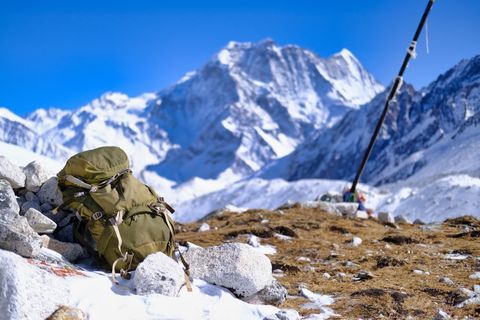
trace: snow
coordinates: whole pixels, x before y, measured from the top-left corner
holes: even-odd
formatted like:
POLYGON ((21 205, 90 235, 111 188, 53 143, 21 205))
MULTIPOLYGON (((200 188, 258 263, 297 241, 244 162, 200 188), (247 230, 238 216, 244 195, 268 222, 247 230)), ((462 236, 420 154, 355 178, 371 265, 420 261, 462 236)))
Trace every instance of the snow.
MULTIPOLYGON (((188 293, 185 287, 181 289, 178 297, 171 297, 155 294, 144 296, 136 295, 130 290, 113 285, 109 274, 101 272, 83 271, 86 277, 70 277, 65 280, 71 290, 75 306, 87 312, 90 320, 112 319, 125 320, 140 319, 145 320, 152 319, 216 319, 220 320, 227 319, 262 319, 279 311, 276 307, 265 305, 255 305, 244 302, 236 298, 227 290, 217 286, 209 284, 201 280, 195 279, 192 284, 193 291, 188 293)), ((130 288, 133 280, 122 280, 121 285, 130 288)))
POLYGON ((11 161, 18 166, 23 167, 33 161, 37 161, 43 166, 51 172, 59 172, 63 167, 65 163, 59 162, 54 160, 33 152, 19 146, 10 144, 0 141, 0 155, 7 157, 11 161))

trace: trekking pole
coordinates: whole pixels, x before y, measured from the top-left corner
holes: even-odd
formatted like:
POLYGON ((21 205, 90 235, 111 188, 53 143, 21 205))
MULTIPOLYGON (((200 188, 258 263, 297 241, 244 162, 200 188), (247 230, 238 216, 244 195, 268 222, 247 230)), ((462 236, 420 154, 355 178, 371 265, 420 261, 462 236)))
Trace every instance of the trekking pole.
POLYGON ((418 39, 435 0, 429 0, 429 1, 417 28, 412 41, 409 46, 401 67, 388 96, 383 111, 375 129, 361 163, 358 169, 350 190, 351 194, 355 194, 356 188, 370 155, 378 135, 386 117, 391 102, 395 101, 398 92, 403 82, 403 75, 411 58, 416 58, 416 47, 418 39))

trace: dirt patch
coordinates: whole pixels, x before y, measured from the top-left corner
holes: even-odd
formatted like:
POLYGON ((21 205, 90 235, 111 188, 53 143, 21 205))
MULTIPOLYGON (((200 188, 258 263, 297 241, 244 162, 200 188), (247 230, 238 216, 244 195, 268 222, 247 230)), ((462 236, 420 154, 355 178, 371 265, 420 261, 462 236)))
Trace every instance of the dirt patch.
POLYGON ((303 316, 316 312, 302 307, 309 300, 299 296, 299 286, 304 285, 313 292, 332 295, 336 302, 331 306, 341 319, 377 319, 381 317, 388 319, 404 319, 411 316, 417 319, 431 319, 440 308, 454 318, 478 318, 477 306, 461 308, 454 307, 463 297, 455 290, 460 287, 469 288, 478 283, 469 277, 480 265, 480 244, 478 240, 476 222, 470 218, 450 220, 434 228, 423 228, 417 225, 402 225, 396 231, 372 219, 364 220, 345 218, 323 212, 317 209, 308 209, 297 207, 285 208, 281 211, 252 210, 241 214, 225 212, 220 216, 213 216, 207 220, 211 229, 205 232, 197 232, 200 223, 183 224, 176 239, 191 242, 204 247, 230 242, 247 242, 247 233, 259 236, 262 245, 268 244, 277 248, 277 254, 269 255, 273 269, 280 269, 277 278, 288 290, 289 298, 280 307, 297 309, 303 316), (354 276, 363 270, 372 272, 374 277, 366 281, 353 281, 354 276), (469 258, 462 260, 445 259, 445 253, 469 254, 469 258), (364 241, 355 248, 350 244, 353 233, 364 241), (448 277, 455 283, 454 287, 438 281, 442 277, 448 277), (427 271, 422 274, 412 273, 415 269, 427 271), (289 237, 274 237, 277 232, 289 237), (463 236, 450 237, 459 234, 463 236))

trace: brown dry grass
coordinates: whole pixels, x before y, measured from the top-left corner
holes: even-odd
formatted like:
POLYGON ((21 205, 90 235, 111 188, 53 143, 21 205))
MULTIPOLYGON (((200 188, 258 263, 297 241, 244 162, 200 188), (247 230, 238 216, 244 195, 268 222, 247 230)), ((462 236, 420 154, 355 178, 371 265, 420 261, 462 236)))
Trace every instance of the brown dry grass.
MULTIPOLYGON (((458 308, 452 305, 452 292, 459 287, 471 288, 477 283, 468 276, 480 268, 480 240, 475 232, 465 237, 455 238, 450 236, 464 232, 465 224, 459 224, 454 221, 444 223, 434 230, 424 230, 418 225, 402 225, 397 229, 381 224, 375 220, 363 220, 343 218, 314 209, 296 208, 275 211, 253 210, 241 214, 227 213, 207 219, 212 230, 205 232, 196 232, 200 223, 178 225, 178 240, 191 242, 204 247, 223 243, 229 241, 246 242, 248 234, 255 234, 262 238, 262 244, 271 244, 277 248, 277 253, 269 256, 274 267, 284 270, 284 276, 277 279, 287 288, 291 297, 281 307, 294 308, 302 314, 314 313, 319 310, 308 310, 301 306, 308 301, 298 295, 299 284, 305 284, 314 292, 333 295, 335 299, 333 308, 341 319, 375 318, 404 319, 409 316, 418 319, 432 318, 439 308, 457 318, 480 318, 480 306, 458 308), (397 245, 381 241, 388 235, 399 235, 413 239, 413 243, 397 245), (361 270, 371 271, 374 275, 373 279, 360 282, 353 282, 351 277, 361 270), (470 254, 466 260, 446 260, 443 255, 451 252, 465 252, 470 254), (360 237, 364 241, 358 248, 351 247, 348 243, 354 235, 360 237), (284 241, 273 235, 279 232, 297 236, 284 241), (439 278, 447 276, 456 283, 450 286, 439 282, 439 278), (429 275, 415 275, 413 269, 428 271, 429 275), (355 268, 343 265, 348 260, 360 266, 355 268), (346 278, 336 277, 336 273, 346 273, 346 278), (299 261, 298 257, 307 257, 311 261, 299 261), (332 276, 329 280, 322 276, 327 272, 332 276)), ((468 219, 462 223, 472 224, 469 230, 480 230, 479 220, 468 219)))

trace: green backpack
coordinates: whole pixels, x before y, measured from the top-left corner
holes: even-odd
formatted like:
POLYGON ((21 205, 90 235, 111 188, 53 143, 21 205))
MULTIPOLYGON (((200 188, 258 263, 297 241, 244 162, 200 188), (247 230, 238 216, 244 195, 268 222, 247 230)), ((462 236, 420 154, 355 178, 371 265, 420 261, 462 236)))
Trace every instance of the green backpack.
POLYGON ((96 254, 98 258, 107 263, 112 269, 113 281, 115 271, 119 271, 125 277, 128 270, 133 269, 151 253, 162 252, 172 258, 175 249, 174 224, 171 215, 174 211, 153 189, 145 185, 135 178, 129 168, 128 158, 124 151, 117 147, 101 147, 79 153, 70 158, 63 169, 57 174, 59 187, 62 193, 64 202, 60 207, 72 210, 79 220, 75 227, 74 235, 77 240, 96 254), (87 237, 93 240, 90 246, 87 237))

